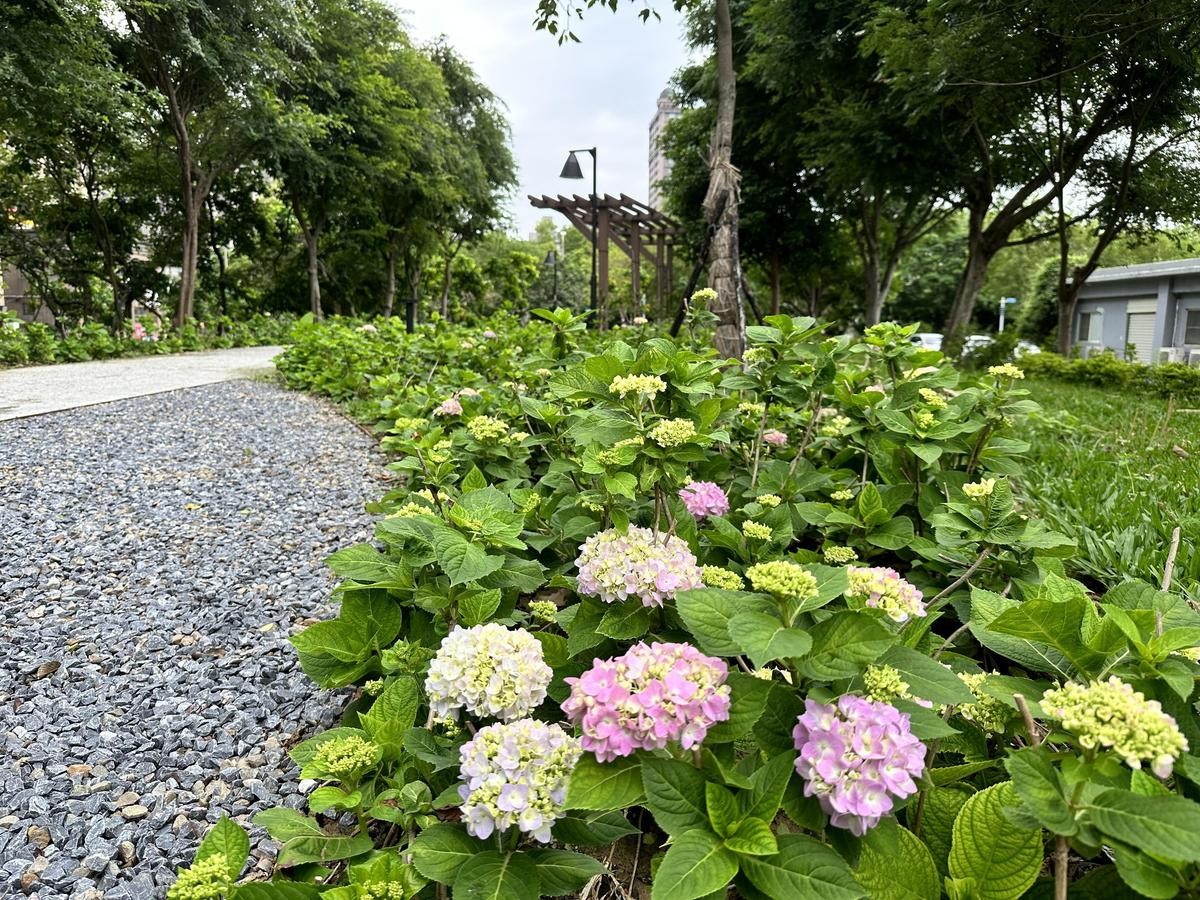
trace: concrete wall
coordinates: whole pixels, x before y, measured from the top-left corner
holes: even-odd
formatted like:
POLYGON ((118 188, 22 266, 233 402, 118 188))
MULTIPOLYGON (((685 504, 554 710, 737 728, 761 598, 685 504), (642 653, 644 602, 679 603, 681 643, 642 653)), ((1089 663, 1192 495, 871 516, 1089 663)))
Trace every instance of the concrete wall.
POLYGON ((1123 300, 1080 300, 1073 328, 1073 344, 1079 340, 1080 313, 1101 313, 1100 332, 1097 336, 1094 319, 1092 325, 1092 333, 1088 336, 1089 341, 1101 341, 1105 347, 1113 350, 1119 355, 1123 355, 1125 347, 1126 315, 1127 301, 1123 300))

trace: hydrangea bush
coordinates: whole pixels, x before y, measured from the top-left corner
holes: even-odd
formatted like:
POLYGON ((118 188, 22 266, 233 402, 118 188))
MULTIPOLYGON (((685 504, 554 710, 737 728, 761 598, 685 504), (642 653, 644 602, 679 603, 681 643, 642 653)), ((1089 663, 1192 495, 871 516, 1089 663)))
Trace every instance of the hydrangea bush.
POLYGON ((304 323, 278 366, 291 385, 331 396, 380 433, 396 479, 376 504, 376 540, 333 554, 339 615, 292 635, 302 668, 320 687, 353 689, 342 724, 291 749, 301 776, 316 782, 304 809, 275 809, 255 818, 279 851, 272 882, 241 881, 250 841, 241 824, 225 819, 208 835, 171 898, 504 898, 648 895, 653 900, 711 898, 971 898, 1195 896, 1200 884, 1200 735, 1194 706, 1200 615, 1183 597, 1140 582, 1086 586, 1071 579, 1073 546, 1025 512, 1019 498, 1022 444, 1011 423, 1034 412, 1014 365, 967 376, 909 340, 913 329, 876 325, 859 340, 829 335, 815 320, 774 316, 751 328, 744 362, 716 359, 699 324, 680 343, 654 336, 649 327, 596 335, 572 312, 540 310, 527 328, 497 320, 467 329, 434 322, 408 337, 396 321, 304 323))

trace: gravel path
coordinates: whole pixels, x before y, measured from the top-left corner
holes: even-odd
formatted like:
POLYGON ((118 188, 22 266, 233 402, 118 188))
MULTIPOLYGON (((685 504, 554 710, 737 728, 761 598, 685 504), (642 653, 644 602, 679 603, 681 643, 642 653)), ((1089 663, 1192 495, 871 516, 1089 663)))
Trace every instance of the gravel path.
MULTIPOLYGON (((303 803, 284 745, 334 722, 345 698, 316 689, 301 673, 286 639, 303 621, 327 616, 330 578, 321 561, 329 552, 371 534, 363 504, 380 493, 380 461, 370 439, 319 401, 263 383, 231 382, 0 424, 0 637, 0 896, 118 900, 163 898, 178 866, 188 862, 202 833, 223 811, 243 821, 266 806, 303 803)), ((257 866, 271 867, 265 848, 256 847, 257 866)))

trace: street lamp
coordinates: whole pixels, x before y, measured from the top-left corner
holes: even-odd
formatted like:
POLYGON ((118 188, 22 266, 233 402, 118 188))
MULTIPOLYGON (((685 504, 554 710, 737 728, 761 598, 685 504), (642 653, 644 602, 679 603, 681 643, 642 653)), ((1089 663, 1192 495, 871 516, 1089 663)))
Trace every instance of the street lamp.
POLYGON ((1006 310, 1008 306, 1018 303, 1017 298, 1011 297, 1004 297, 1000 299, 999 310, 999 323, 998 332, 1003 333, 1005 329, 1006 319, 1006 310))
POLYGON ((560 174, 560 178, 569 179, 583 179, 584 176, 576 154, 580 152, 588 152, 592 155, 593 167, 593 181, 591 197, 592 217, 591 225, 592 229, 591 290, 591 308, 594 314, 598 309, 597 263, 598 235, 597 157, 597 147, 569 151, 569 155, 560 174))
POLYGON ((558 256, 554 248, 548 251, 544 260, 544 265, 553 266, 553 302, 557 306, 558 298, 558 256))

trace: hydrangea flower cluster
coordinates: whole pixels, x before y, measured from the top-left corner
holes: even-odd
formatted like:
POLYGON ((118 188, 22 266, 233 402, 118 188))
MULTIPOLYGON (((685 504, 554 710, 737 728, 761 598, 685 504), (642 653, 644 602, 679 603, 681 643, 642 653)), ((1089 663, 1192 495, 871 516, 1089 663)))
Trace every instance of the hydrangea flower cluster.
POLYGON ((985 731, 991 733, 1000 734, 1004 732, 1008 722, 1013 716, 1014 711, 1000 700, 984 692, 982 688, 988 677, 983 673, 973 673, 959 672, 958 677, 971 691, 976 699, 975 703, 959 705, 956 709, 959 714, 985 731))
POLYGON ((929 410, 919 410, 914 413, 913 418, 916 425, 920 430, 925 431, 931 428, 935 423, 935 416, 933 412, 929 410))
POLYGON ((403 416, 397 418, 394 423, 394 430, 399 431, 406 431, 410 432, 419 430, 428 424, 424 418, 403 416))
POLYGON ((508 629, 495 622, 468 628, 455 627, 442 642, 430 665, 425 685, 434 715, 456 717, 460 708, 475 716, 496 718, 505 721, 527 715, 545 699, 546 689, 554 675, 544 660, 541 643, 526 630, 508 629))
POLYGON ((624 448, 644 445, 644 438, 640 436, 635 436, 618 441, 611 447, 597 453, 597 460, 603 465, 621 465, 630 461, 631 457, 621 452, 624 448))
POLYGON ((765 404, 761 403, 747 401, 738 403, 737 410, 745 415, 755 417, 760 417, 765 411, 765 404))
POLYGON ((1004 377, 1016 380, 1024 379, 1024 371, 1011 363, 1005 363, 1001 365, 993 365, 988 368, 988 374, 998 377, 1004 377))
POLYGON ((843 433, 845 429, 851 425, 851 418, 839 414, 828 418, 822 422, 819 431, 820 434, 827 437, 834 437, 843 433))
POLYGON ((915 780, 923 773, 926 746, 910 732, 909 717, 888 704, 869 700, 853 695, 844 695, 833 705, 820 704, 811 699, 805 700, 805 709, 793 731, 794 744, 799 753, 794 766, 805 782, 804 795, 815 796, 834 827, 845 828, 860 837, 894 809, 894 803, 917 792, 915 780))
POLYGON ((776 508, 782 504, 782 498, 774 494, 764 494, 756 497, 755 501, 760 505, 767 508, 776 508))
POLYGON ((469 833, 478 838, 487 839, 496 831, 503 832, 514 825, 543 844, 551 841, 551 827, 561 814, 570 775, 581 754, 579 741, 565 733, 559 726, 524 718, 512 722, 489 725, 479 730, 473 739, 460 748, 460 775, 464 782, 459 788, 463 821, 469 833))
POLYGON ((746 570, 746 575, 755 591, 769 593, 781 599, 803 601, 817 596, 818 589, 815 577, 800 565, 783 560, 776 560, 754 565, 746 570))
POLYGON ((317 748, 309 764, 304 767, 305 772, 311 772, 307 777, 330 777, 345 781, 356 779, 365 770, 377 764, 381 758, 381 747, 355 733, 326 741, 317 748))
POLYGON ((742 528, 743 534, 748 538, 756 540, 770 540, 773 534, 772 528, 768 526, 753 520, 748 520, 743 523, 742 528))
POLYGON ((481 444, 498 443, 509 435, 509 429, 506 423, 498 419, 484 415, 473 417, 467 424, 467 428, 473 438, 481 444))
POLYGON ((533 618, 541 621, 550 622, 554 622, 557 616, 558 608, 553 601, 545 600, 535 600, 530 602, 529 607, 529 611, 533 618))
POLYGON ((631 321, 634 326, 642 326, 648 324, 649 322, 648 318, 644 316, 640 315, 638 316, 634 316, 631 321))
POLYGON ((788 442, 788 436, 784 433, 775 429, 771 429, 764 432, 762 437, 763 441, 772 446, 781 448, 787 446, 788 442))
POLYGON ((857 553, 855 549, 849 546, 827 545, 821 549, 824 560, 828 563, 840 565, 848 564, 857 560, 857 553))
POLYGON ((464 411, 461 403, 457 396, 451 396, 443 401, 434 411, 434 416, 444 416, 459 415, 464 411))
POLYGON ((964 494, 970 499, 975 500, 980 500, 989 496, 993 493, 996 483, 996 479, 992 478, 985 478, 977 482, 964 484, 962 489, 964 494))
POLYGON ((940 409, 945 408, 947 404, 945 398, 936 391, 929 388, 920 388, 918 392, 923 401, 931 407, 935 409, 940 409))
POLYGON ((673 535, 656 535, 648 528, 630 526, 624 534, 614 528, 597 533, 585 541, 575 562, 578 568, 577 586, 580 593, 597 597, 605 603, 620 602, 632 596, 638 597, 645 607, 659 607, 678 592, 702 586, 701 571, 686 542, 673 535))
POLYGON ((853 500, 855 496, 854 491, 847 489, 841 489, 831 493, 830 498, 835 501, 846 501, 853 500))
POLYGON ((679 491, 679 496, 687 509, 694 517, 701 518, 707 516, 724 516, 729 510, 730 505, 727 495, 716 483, 704 481, 692 481, 679 491))
POLYGON ((663 448, 672 448, 683 444, 696 435, 696 428, 694 423, 688 419, 677 418, 660 420, 650 428, 648 435, 650 439, 663 448))
POLYGON ((903 678, 898 670, 889 665, 868 665, 863 674, 864 691, 868 699, 877 702, 889 703, 896 699, 912 699, 909 691, 910 685, 903 678))
POLYGON ((707 565, 702 567, 701 574, 703 584, 708 587, 730 590, 742 590, 744 583, 742 578, 736 573, 730 570, 716 566, 707 565))
POLYGON ((618 396, 623 400, 631 393, 646 397, 652 397, 666 390, 667 385, 663 379, 657 376, 649 375, 630 375, 626 376, 616 376, 609 385, 609 392, 618 396))
POLYGON ((924 617, 926 613, 922 592, 901 577, 894 569, 881 567, 867 568, 852 568, 848 570, 849 587, 845 595, 848 599, 859 601, 869 608, 878 608, 884 611, 889 618, 898 623, 906 622, 911 616, 924 617))
POLYGON ((706 656, 687 643, 637 643, 622 656, 597 662, 579 678, 566 678, 572 693, 561 706, 570 721, 582 728, 581 745, 602 763, 631 755, 636 749, 655 750, 677 741, 686 749, 701 744, 711 726, 730 717, 730 688, 724 684, 728 668, 722 660, 706 656))
POLYGON ((167 896, 168 900, 218 900, 230 890, 229 867, 227 854, 215 853, 202 860, 196 861, 191 867, 180 872, 177 880, 168 891, 167 896))
POLYGON ((1110 748, 1120 755, 1130 768, 1140 769, 1144 760, 1148 760, 1152 771, 1161 778, 1170 776, 1176 758, 1190 749, 1173 716, 1163 712, 1158 701, 1150 700, 1114 675, 1107 680, 1083 684, 1068 681, 1062 688, 1047 690, 1040 703, 1047 714, 1061 722, 1064 729, 1075 734, 1085 749, 1110 748))

